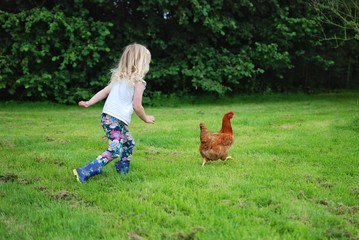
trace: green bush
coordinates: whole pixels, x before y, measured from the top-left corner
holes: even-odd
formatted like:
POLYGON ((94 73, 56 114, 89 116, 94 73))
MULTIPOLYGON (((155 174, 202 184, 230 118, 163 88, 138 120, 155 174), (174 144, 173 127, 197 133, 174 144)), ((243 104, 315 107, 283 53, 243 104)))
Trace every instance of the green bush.
POLYGON ((151 1, 127 1, 79 0, 54 2, 36 0, 28 2, 5 0, 0 2, 0 93, 2 99, 48 100, 63 103, 72 103, 89 97, 105 85, 110 78, 109 74, 126 45, 135 42, 146 45, 152 53, 151 69, 146 78, 148 83, 145 97, 154 96, 159 92, 165 95, 174 95, 213 94, 219 96, 229 93, 233 94, 301 90, 351 88, 358 86, 359 46, 358 41, 348 41, 339 46, 331 41, 322 41, 322 29, 335 35, 338 30, 333 26, 324 26, 319 24, 320 17, 312 8, 308 1, 298 0, 290 2, 274 0, 264 1, 260 0, 232 1, 215 0, 210 2, 194 0, 182 1, 155 0, 151 1))
POLYGON ((1 11, 0 20, 2 26, 1 30, 5 35, 1 42, 1 48, 0 61, 1 65, 0 74, 1 78, 0 90, 4 90, 17 99, 48 99, 63 103, 73 102, 77 98, 88 98, 89 90, 98 87, 99 82, 107 81, 108 76, 100 75, 103 71, 103 66, 99 63, 110 50, 106 41, 109 37, 112 23, 96 21, 89 16, 89 12, 85 10, 79 11, 70 17, 57 6, 50 10, 45 8, 34 8, 16 13, 1 11))

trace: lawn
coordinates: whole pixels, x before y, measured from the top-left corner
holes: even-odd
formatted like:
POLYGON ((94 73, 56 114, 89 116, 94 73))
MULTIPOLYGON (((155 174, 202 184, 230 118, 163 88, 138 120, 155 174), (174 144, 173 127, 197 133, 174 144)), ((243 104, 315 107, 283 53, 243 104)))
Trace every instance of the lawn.
POLYGON ((130 173, 126 176, 117 174, 113 162, 106 166, 102 175, 95 176, 81 186, 72 175, 72 169, 86 164, 105 150, 107 143, 100 125, 100 115, 103 103, 87 109, 50 103, 30 103, 0 102, 0 238, 8 240, 15 239, 242 239, 359 239, 359 91, 310 95, 297 94, 291 95, 243 96, 211 100, 192 100, 182 104, 169 102, 160 106, 146 107, 146 113, 156 116, 156 124, 150 125, 142 122, 133 114, 130 130, 136 142, 136 149, 132 160, 130 173), (235 111, 235 116, 232 122, 236 140, 229 153, 235 160, 210 162, 201 168, 202 160, 198 152, 199 138, 199 123, 203 122, 212 132, 220 130, 222 115, 229 111, 235 111))

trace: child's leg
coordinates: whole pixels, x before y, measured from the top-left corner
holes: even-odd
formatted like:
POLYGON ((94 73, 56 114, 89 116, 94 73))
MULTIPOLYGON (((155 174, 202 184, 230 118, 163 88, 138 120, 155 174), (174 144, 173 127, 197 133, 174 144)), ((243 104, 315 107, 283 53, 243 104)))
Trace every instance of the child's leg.
POLYGON ((125 134, 123 128, 124 130, 125 126, 128 132, 127 126, 124 123, 117 119, 105 114, 102 114, 101 119, 101 123, 104 130, 108 139, 108 149, 100 155, 93 161, 83 167, 74 169, 73 172, 76 176, 78 180, 82 183, 84 182, 92 176, 102 173, 102 168, 108 163, 121 154, 122 142, 124 142, 123 138, 124 138, 125 134))
POLYGON ((108 115, 103 114, 102 125, 108 139, 108 149, 96 158, 103 166, 104 166, 113 160, 113 159, 123 155, 124 152, 128 152, 127 148, 131 147, 131 156, 132 154, 132 149, 134 145, 132 137, 129 133, 127 126, 121 121, 108 115), (128 146, 129 141, 133 142, 132 146, 128 146))
POLYGON ((131 134, 130 134, 127 129, 127 134, 126 132, 125 137, 123 140, 122 146, 120 154, 120 160, 115 163, 116 169, 118 173, 124 172, 122 173, 127 174, 129 171, 130 167, 130 163, 133 152, 135 145, 135 143, 133 139, 131 134))

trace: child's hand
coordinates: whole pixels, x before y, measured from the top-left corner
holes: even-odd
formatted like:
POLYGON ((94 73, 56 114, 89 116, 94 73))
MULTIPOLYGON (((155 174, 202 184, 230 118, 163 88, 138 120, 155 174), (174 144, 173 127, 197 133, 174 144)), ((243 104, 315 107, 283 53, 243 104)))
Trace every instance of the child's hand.
POLYGON ((155 117, 153 116, 147 116, 146 119, 146 123, 154 124, 155 122, 155 117))
POLYGON ((90 106, 91 105, 87 102, 89 101, 81 101, 77 104, 80 106, 86 108, 90 106))

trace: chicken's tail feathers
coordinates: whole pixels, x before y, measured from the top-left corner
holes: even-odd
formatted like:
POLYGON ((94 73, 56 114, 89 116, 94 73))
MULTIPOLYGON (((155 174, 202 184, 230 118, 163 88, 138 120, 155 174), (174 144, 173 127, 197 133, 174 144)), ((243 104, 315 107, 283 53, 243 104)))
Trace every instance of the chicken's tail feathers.
POLYGON ((204 131, 208 131, 207 127, 202 123, 199 124, 199 125, 201 132, 204 131))
POLYGON ((200 139, 201 143, 207 142, 208 140, 208 138, 210 133, 207 128, 203 123, 201 123, 199 124, 200 128, 200 139))

